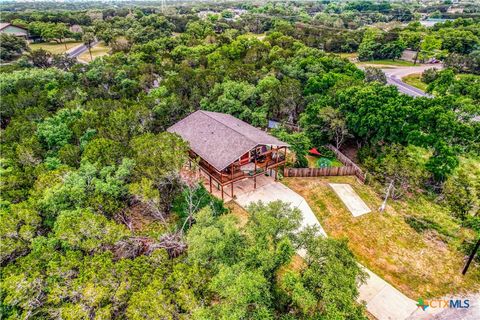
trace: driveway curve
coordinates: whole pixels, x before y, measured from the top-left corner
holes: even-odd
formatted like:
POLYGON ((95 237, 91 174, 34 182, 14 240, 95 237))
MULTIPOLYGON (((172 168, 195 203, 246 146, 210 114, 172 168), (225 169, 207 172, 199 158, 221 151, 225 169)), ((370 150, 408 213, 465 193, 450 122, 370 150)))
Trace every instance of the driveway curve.
MULTIPOLYGON (((374 273, 362 266, 362 267, 369 275, 367 281, 359 287, 359 302, 364 302, 369 313, 379 320, 404 320, 417 310, 416 302, 404 295, 398 290, 374 273)), ((278 182, 273 182, 254 190, 238 195, 236 201, 238 204, 246 209, 248 205, 254 202, 260 201, 267 203, 279 200, 288 203, 301 210, 303 216, 302 227, 309 225, 315 225, 319 227, 322 234, 327 236, 315 215, 304 198, 283 184, 278 182)), ((299 250, 298 254, 303 257, 306 252, 299 250)))

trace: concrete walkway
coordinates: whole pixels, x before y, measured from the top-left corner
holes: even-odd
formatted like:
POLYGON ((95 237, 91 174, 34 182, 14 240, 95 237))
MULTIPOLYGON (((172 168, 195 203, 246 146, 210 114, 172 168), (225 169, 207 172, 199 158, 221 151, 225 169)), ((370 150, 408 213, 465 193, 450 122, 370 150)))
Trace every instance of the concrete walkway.
MULTIPOLYGON (((403 320, 408 318, 411 314, 417 310, 416 302, 410 299, 371 271, 363 267, 370 276, 366 283, 359 287, 360 294, 358 300, 359 302, 364 301, 369 312, 379 320, 403 320)), ((313 212, 303 197, 298 194, 281 183, 273 182, 254 190, 238 195, 236 201, 239 205, 245 208, 252 202, 262 201, 266 203, 278 200, 290 203, 301 210, 303 215, 302 227, 309 225, 317 225, 326 237, 326 234, 313 212)), ((305 252, 297 252, 302 256, 305 252)))
POLYGON ((330 186, 342 201, 352 214, 355 217, 357 217, 367 213, 370 213, 371 211, 369 207, 366 204, 358 195, 349 184, 343 184, 329 183, 330 186))

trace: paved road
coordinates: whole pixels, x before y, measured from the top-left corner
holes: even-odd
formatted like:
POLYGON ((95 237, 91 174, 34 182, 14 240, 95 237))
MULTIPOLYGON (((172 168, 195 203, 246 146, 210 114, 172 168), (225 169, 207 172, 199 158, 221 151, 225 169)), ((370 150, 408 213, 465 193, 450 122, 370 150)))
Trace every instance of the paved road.
MULTIPOLYGON (((66 53, 69 57, 74 58, 78 57, 80 55, 89 49, 83 44, 81 44, 66 51, 66 53)), ((99 43, 96 40, 92 45, 92 47, 99 43)))
POLYGON ((411 74, 416 74, 421 73, 427 69, 434 68, 441 69, 443 65, 420 65, 422 66, 402 67, 390 68, 386 68, 382 69, 387 77, 387 83, 396 86, 400 92, 409 95, 413 97, 432 97, 432 95, 426 93, 419 89, 409 85, 405 83, 400 79, 411 74))
POLYGON ((386 74, 387 78, 387 82, 388 84, 396 86, 400 92, 409 95, 413 97, 430 97, 432 96, 428 94, 419 89, 405 83, 399 79, 395 76, 391 76, 386 74))
POLYGON ((432 65, 431 64, 425 65, 406 67, 400 67, 390 66, 386 67, 385 65, 365 64, 360 67, 362 69, 367 66, 371 66, 379 68, 384 72, 387 78, 387 82, 388 84, 396 86, 400 92, 409 95, 413 97, 432 97, 432 95, 426 93, 419 89, 404 83, 401 79, 406 76, 411 74, 415 74, 422 73, 425 69, 434 68, 441 69, 444 67, 438 64, 432 65))

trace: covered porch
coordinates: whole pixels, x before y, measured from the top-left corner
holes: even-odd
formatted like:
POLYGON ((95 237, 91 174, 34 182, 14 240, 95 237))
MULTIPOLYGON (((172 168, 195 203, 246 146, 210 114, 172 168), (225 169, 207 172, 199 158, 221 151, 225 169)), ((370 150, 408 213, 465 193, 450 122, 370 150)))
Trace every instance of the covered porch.
MULTIPOLYGON (((225 187, 224 186, 223 199, 226 203, 227 202, 244 194, 250 192, 254 190, 275 182, 275 178, 273 176, 259 175, 256 179, 256 187, 254 187, 253 179, 245 178, 237 181, 233 183, 233 191, 234 197, 231 196, 231 188, 225 187)), ((222 200, 222 193, 221 188, 214 180, 212 184, 209 183, 209 178, 206 174, 202 173, 201 176, 204 185, 207 190, 211 191, 210 193, 216 197, 222 200)))
MULTIPOLYGON (((278 172, 285 166, 287 149, 286 147, 261 146, 257 146, 232 163, 223 170, 220 171, 190 150, 190 161, 195 160, 198 164, 198 169, 202 175, 207 189, 211 193, 224 200, 228 198, 234 198, 237 193, 242 193, 248 190, 254 189, 265 184, 267 180, 277 181, 278 177, 278 172)), ((189 167, 193 168, 191 162, 189 167)))

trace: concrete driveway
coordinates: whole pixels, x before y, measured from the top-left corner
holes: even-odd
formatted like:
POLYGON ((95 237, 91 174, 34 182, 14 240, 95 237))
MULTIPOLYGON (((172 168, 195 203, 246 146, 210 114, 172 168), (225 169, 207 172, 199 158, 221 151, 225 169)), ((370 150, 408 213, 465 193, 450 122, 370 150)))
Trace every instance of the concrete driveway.
POLYGON ((302 228, 309 226, 315 226, 319 227, 321 233, 326 237, 326 234, 313 212, 302 196, 301 196, 281 183, 272 181, 272 183, 270 183, 254 190, 238 195, 236 201, 239 205, 245 208, 252 203, 260 201, 267 203, 279 200, 290 204, 294 207, 297 207, 302 213, 303 217, 302 224, 302 228))
MULTIPOLYGON (((406 319, 417 310, 416 302, 410 299, 381 278, 369 270, 363 267, 369 275, 367 282, 359 287, 359 302, 365 302, 368 311, 379 320, 402 320, 406 319)), ((315 225, 319 227, 323 235, 327 236, 315 215, 303 197, 279 182, 272 182, 254 190, 238 195, 236 201, 239 205, 245 208, 253 202, 261 201, 267 203, 279 200, 289 203, 302 211, 303 218, 302 227, 309 225, 315 225)), ((305 251, 298 251, 299 256, 305 256, 305 251)))

